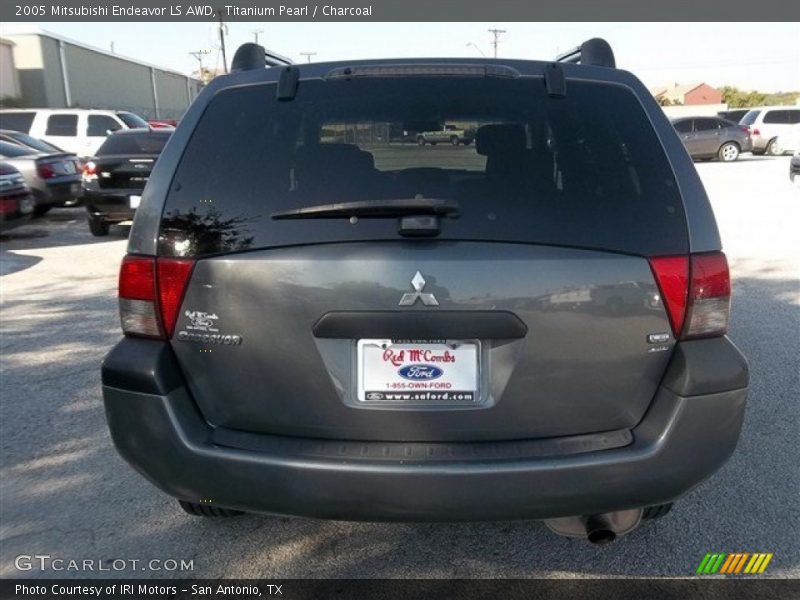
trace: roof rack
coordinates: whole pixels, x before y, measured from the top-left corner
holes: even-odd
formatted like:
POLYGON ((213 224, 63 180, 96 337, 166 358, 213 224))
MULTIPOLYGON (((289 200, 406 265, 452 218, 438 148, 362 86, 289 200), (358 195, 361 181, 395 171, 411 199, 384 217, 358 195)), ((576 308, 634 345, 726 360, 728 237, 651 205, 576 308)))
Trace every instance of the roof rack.
POLYGON ((231 66, 231 72, 258 69, 269 67, 286 66, 293 64, 292 60, 277 53, 270 51, 259 45, 254 43, 249 42, 240 45, 235 54, 231 66))
POLYGON ((601 38, 593 38, 584 42, 579 46, 556 57, 555 61, 559 62, 616 68, 614 53, 609 43, 605 40, 601 38))

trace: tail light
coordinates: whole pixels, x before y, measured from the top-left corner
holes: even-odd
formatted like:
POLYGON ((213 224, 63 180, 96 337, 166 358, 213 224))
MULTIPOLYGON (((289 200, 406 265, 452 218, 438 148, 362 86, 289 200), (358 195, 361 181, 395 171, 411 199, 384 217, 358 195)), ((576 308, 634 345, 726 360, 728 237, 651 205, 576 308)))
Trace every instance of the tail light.
POLYGON ((89 161, 83 166, 82 173, 82 179, 86 181, 97 180, 97 172, 96 165, 93 161, 89 161))
POLYGON ((56 176, 57 174, 53 165, 46 163, 38 163, 36 169, 37 167, 37 175, 44 179, 48 179, 56 176))
POLYGON ((760 136, 760 130, 757 128, 753 129, 752 130, 752 135, 760 136))
POLYGON ((172 336, 183 296, 195 262, 189 259, 181 259, 126 256, 122 262, 119 278, 119 301, 121 322, 123 331, 126 335, 163 339, 168 339, 172 336))
POLYGON ((730 307, 730 277, 726 257, 721 251, 687 256, 654 257, 650 259, 650 265, 659 288, 676 339, 687 339, 720 336, 726 333, 729 319, 730 307))
POLYGON ((0 198, 0 214, 4 215, 11 214, 18 212, 19 208, 19 203, 18 199, 14 198, 0 198))
POLYGON ((749 127, 745 126, 743 127, 741 127, 742 132, 746 133, 748 135, 752 134, 751 133, 751 131, 749 127))

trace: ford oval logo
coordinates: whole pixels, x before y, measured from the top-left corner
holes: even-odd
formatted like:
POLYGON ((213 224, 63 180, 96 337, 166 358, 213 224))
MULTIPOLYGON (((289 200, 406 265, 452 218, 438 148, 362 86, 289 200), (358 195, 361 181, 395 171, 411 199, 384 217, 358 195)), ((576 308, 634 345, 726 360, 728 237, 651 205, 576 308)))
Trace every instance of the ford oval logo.
POLYGON ((403 367, 398 370, 398 374, 402 377, 409 380, 432 380, 441 377, 443 374, 443 370, 435 366, 422 364, 414 364, 403 367))

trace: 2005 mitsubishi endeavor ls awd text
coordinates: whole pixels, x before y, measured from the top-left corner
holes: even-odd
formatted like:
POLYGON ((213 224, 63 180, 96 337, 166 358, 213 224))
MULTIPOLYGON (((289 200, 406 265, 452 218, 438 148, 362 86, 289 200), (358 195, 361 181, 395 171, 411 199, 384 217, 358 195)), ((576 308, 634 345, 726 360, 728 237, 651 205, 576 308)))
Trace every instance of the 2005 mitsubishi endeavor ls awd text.
POLYGON ((214 78, 189 109, 155 166, 136 215, 118 286, 124 339, 107 355, 102 372, 106 414, 116 448, 131 465, 193 514, 213 516, 248 511, 337 519, 416 521, 542 519, 556 532, 604 543, 667 511, 671 503, 716 471, 735 449, 743 418, 748 380, 747 362, 725 335, 729 317, 730 276, 712 211, 693 164, 657 103, 633 75, 615 68, 610 46, 595 38, 555 62, 504 60, 397 60, 285 65, 252 43, 239 48, 231 75, 214 78), (441 128, 445 122, 476 131, 474 145, 417 145, 416 133, 441 128))

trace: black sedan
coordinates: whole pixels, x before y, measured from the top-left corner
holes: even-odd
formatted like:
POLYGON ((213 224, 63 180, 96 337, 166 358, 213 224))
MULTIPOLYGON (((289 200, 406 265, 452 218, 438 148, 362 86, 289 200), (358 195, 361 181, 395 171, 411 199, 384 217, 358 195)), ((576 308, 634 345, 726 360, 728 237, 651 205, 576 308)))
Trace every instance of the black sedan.
POLYGON ((108 235, 110 225, 132 220, 153 166, 172 132, 172 129, 151 129, 122 130, 109 135, 99 148, 96 155, 84 165, 82 178, 83 186, 83 200, 88 212, 88 222, 91 233, 96 236, 108 235))
POLYGON ((712 159, 716 158, 724 162, 736 161, 742 152, 752 152, 752 144, 750 128, 716 117, 682 117, 671 120, 673 125, 679 135, 691 157, 698 159, 712 159))

